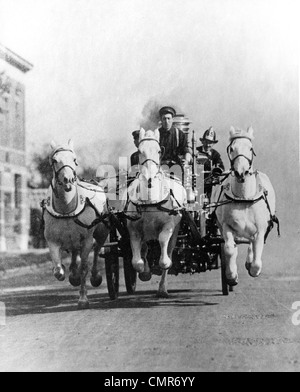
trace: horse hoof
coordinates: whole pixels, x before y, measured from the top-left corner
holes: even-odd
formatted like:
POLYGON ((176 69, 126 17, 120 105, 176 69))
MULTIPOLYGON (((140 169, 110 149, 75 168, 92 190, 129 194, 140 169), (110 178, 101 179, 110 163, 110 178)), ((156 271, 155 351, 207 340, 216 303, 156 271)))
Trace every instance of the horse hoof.
POLYGON ((81 284, 81 280, 80 276, 75 276, 77 275, 70 274, 69 276, 69 280, 70 284, 74 287, 79 287, 81 284))
POLYGON ((169 270, 172 266, 172 261, 168 262, 170 263, 164 263, 160 262, 159 265, 162 270, 169 270))
POLYGON ((163 291, 158 291, 156 295, 157 298, 167 299, 169 298, 169 294, 167 292, 163 291))
POLYGON ((65 274, 66 268, 63 264, 61 268, 59 267, 54 268, 53 271, 54 276, 58 281, 63 282, 65 279, 65 274))
POLYGON ((260 276, 261 272, 255 273, 257 274, 253 274, 252 275, 251 270, 250 268, 248 271, 249 276, 253 278, 258 278, 260 276))
POLYGON ((152 273, 150 272, 141 272, 143 273, 139 273, 139 279, 144 282, 150 281, 152 277, 152 273))
POLYGON ((236 278, 230 279, 228 279, 227 277, 226 282, 229 287, 233 287, 237 285, 238 285, 239 281, 238 276, 236 278))
POLYGON ((247 271, 248 271, 249 276, 253 278, 256 278, 260 276, 261 272, 261 268, 259 267, 257 267, 253 266, 253 264, 246 262, 245 266, 247 271), (254 270, 254 274, 253 272, 254 270))
POLYGON ((78 303, 78 310, 85 310, 89 309, 90 306, 88 301, 84 300, 81 301, 81 299, 78 303))
POLYGON ((100 274, 95 274, 97 275, 92 275, 90 279, 91 284, 94 288, 98 288, 102 283, 103 278, 102 277, 100 274))
POLYGON ((138 272, 139 273, 143 273, 145 268, 145 265, 143 260, 141 260, 133 264, 133 266, 134 270, 138 272))

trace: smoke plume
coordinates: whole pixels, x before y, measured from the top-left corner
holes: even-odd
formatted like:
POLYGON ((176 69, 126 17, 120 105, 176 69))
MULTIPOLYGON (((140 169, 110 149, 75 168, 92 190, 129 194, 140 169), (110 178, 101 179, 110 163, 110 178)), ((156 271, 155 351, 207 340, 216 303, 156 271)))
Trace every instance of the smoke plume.
POLYGON ((141 126, 142 127, 146 130, 154 130, 158 127, 160 126, 160 121, 159 110, 164 106, 170 106, 174 108, 177 114, 178 113, 182 113, 178 107, 178 106, 173 104, 168 101, 164 100, 164 101, 156 99, 150 99, 145 105, 142 111, 142 118, 140 122, 141 126))

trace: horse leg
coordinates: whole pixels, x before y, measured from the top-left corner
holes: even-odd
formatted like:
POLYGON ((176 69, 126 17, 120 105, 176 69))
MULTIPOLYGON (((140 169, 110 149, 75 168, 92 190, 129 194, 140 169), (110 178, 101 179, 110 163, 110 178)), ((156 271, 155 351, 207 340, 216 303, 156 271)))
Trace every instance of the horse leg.
POLYGON ((232 233, 227 225, 223 225, 223 236, 225 243, 224 247, 224 251, 226 262, 226 274, 227 284, 230 286, 234 286, 238 284, 238 280, 237 263, 236 263, 238 251, 237 246, 235 242, 233 233, 232 233))
POLYGON ((159 234, 159 241, 161 249, 161 255, 159 263, 159 265, 163 270, 167 270, 172 266, 172 262, 170 257, 169 256, 168 252, 169 246, 169 242, 174 232, 173 228, 167 227, 159 234))
POLYGON ((91 237, 91 238, 86 240, 86 242, 83 246, 81 253, 81 257, 80 274, 81 279, 80 296, 78 304, 78 308, 81 309, 88 309, 89 307, 89 302, 87 296, 86 279, 88 272, 88 258, 93 246, 93 238, 91 237))
POLYGON ((264 243, 264 234, 263 232, 259 232, 253 242, 253 261, 251 264, 249 271, 249 275, 254 278, 258 277, 261 273, 262 269, 262 255, 264 243))
POLYGON ((48 245, 51 258, 53 265, 53 274, 56 279, 61 282, 65 280, 65 267, 62 263, 61 251, 60 246, 54 243, 48 242, 48 245))
POLYGON ((157 294, 156 293, 157 298, 169 298, 169 295, 167 289, 167 278, 168 272, 167 270, 163 270, 161 280, 159 286, 159 288, 157 294))
POLYGON ((94 245, 93 266, 91 271, 91 275, 90 280, 92 286, 96 288, 100 286, 102 282, 102 276, 99 270, 98 262, 99 258, 99 254, 101 249, 101 246, 96 242, 94 245))
POLYGON ((251 265, 253 261, 253 246, 251 242, 250 244, 247 251, 247 256, 245 266, 248 272, 250 271, 251 265))
POLYGON ((142 246, 141 239, 140 235, 135 231, 134 232, 130 232, 130 239, 132 251, 132 263, 133 267, 137 272, 142 273, 145 271, 145 264, 143 259, 141 255, 142 246))
MULTIPOLYGON (((158 299, 159 298, 168 298, 169 296, 167 289, 167 280, 168 270, 164 269, 162 275, 157 294, 158 299)), ((176 245, 178 234, 180 228, 180 224, 178 224, 173 233, 170 240, 168 241, 167 250, 167 256, 170 261, 172 266, 172 257, 173 251, 176 245)))
POLYGON ((146 243, 143 243, 142 246, 141 254, 142 258, 144 261, 144 272, 139 273, 139 279, 144 282, 147 281, 151 280, 152 276, 151 270, 147 259, 148 247, 146 243))
POLYGON ((80 273, 79 275, 77 260, 78 262, 78 251, 73 251, 72 254, 72 258, 70 267, 70 271, 69 280, 70 284, 74 287, 79 287, 81 283, 80 273))

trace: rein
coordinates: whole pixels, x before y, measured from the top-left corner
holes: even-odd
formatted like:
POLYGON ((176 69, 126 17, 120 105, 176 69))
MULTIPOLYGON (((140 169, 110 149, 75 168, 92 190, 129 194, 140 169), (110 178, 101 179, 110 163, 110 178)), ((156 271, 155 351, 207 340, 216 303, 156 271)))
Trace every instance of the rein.
MULTIPOLYGON (((279 220, 276 216, 272 214, 268 198, 268 191, 264 188, 263 193, 256 198, 251 200, 234 198, 225 193, 225 187, 222 183, 221 187, 217 202, 208 204, 202 208, 207 209, 214 208, 214 211, 210 214, 213 215, 216 213, 216 209, 224 205, 237 203, 254 204, 262 200, 265 202, 270 215, 270 219, 268 222, 268 227, 264 237, 264 242, 266 243, 267 238, 275 223, 277 224, 277 233, 280 238, 280 224, 279 220), (222 201, 220 200, 223 193, 226 199, 222 201)), ((222 181, 221 183, 229 176, 227 175, 222 181)))
POLYGON ((147 163, 149 161, 155 163, 156 166, 160 166, 160 163, 158 163, 152 159, 148 158, 150 159, 146 159, 141 165, 142 166, 146 164, 144 163, 147 163))
MULTIPOLYGON (((84 228, 85 229, 89 230, 93 228, 99 224, 99 223, 103 223, 107 228, 109 228, 109 224, 108 219, 110 218, 111 212, 109 211, 103 214, 101 214, 98 210, 92 203, 88 197, 87 197, 83 208, 78 214, 71 217, 68 215, 57 216, 47 211, 52 217, 58 220, 61 220, 74 219, 74 222, 79 226, 84 228), (90 225, 84 223, 79 220, 79 216, 85 211, 87 207, 91 207, 94 211, 96 215, 96 219, 93 220, 91 224, 88 224, 90 225)), ((42 222, 43 226, 45 222, 44 219, 44 215, 46 208, 46 204, 47 204, 46 200, 43 200, 41 204, 42 209, 43 211, 42 218, 42 222)), ((108 209, 108 203, 107 205, 107 211, 108 209)))
POLYGON ((185 208, 180 204, 176 198, 172 189, 170 189, 170 192, 168 196, 163 200, 159 202, 152 204, 142 204, 134 203, 134 202, 130 200, 129 196, 128 194, 126 205, 122 214, 128 220, 133 221, 137 221, 141 219, 142 217, 142 212, 145 213, 155 213, 159 212, 159 211, 168 213, 171 217, 173 215, 175 216, 179 214, 181 213, 179 212, 185 211, 185 208), (132 216, 128 215, 128 208, 131 203, 136 209, 137 211, 138 216, 132 216), (171 200, 172 197, 178 207, 172 209, 164 207, 164 205, 168 203, 167 202, 171 200), (144 211, 144 209, 150 208, 154 207, 158 209, 158 211, 144 211))

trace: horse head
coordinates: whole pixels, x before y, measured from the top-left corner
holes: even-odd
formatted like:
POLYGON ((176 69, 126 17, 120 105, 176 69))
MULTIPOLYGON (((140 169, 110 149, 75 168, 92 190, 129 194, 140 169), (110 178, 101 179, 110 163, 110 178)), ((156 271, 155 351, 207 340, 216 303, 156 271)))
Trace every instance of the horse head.
POLYGON ((51 148, 52 150, 49 158, 49 162, 53 170, 54 176, 55 185, 54 186, 58 185, 63 187, 66 192, 70 192, 77 180, 76 168, 78 165, 76 156, 74 150, 73 141, 70 139, 67 145, 56 145, 53 141, 51 144, 51 148))
POLYGON ((150 130, 146 132, 143 128, 140 130, 139 147, 138 145, 139 153, 139 160, 142 167, 142 171, 145 177, 149 180, 154 177, 158 173, 160 166, 162 151, 160 144, 160 134, 158 128, 154 131, 150 130))
POLYGON ((253 149, 252 142, 253 138, 253 128, 249 127, 246 131, 238 129, 231 127, 230 132, 230 143, 227 149, 228 156, 231 164, 231 170, 234 174, 238 182, 245 182, 246 177, 253 174, 253 170, 252 165, 254 156, 256 155, 253 149))

